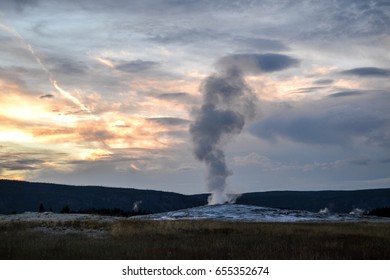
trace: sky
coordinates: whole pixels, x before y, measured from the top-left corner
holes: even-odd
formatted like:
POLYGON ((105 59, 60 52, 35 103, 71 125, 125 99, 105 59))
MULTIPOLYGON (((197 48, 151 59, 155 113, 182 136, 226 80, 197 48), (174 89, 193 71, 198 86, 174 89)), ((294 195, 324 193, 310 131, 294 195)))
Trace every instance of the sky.
POLYGON ((276 190, 311 190, 362 189, 390 187, 390 0, 358 1, 270 1, 141 0, 137 1, 107 0, 86 1, 2 0, 0 4, 0 178, 82 185, 97 185, 161 190, 190 194, 207 192, 207 164, 194 151, 194 137, 190 132, 209 93, 210 78, 220 77, 223 70, 233 66, 240 71, 243 84, 254 100, 253 111, 237 132, 218 139, 228 170, 226 192, 237 193, 276 190))

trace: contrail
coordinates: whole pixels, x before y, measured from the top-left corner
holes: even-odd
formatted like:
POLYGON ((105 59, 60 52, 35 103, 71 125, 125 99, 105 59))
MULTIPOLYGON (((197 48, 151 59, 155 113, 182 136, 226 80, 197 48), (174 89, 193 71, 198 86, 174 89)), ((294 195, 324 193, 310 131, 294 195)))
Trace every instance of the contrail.
POLYGON ((74 96, 70 93, 59 86, 57 82, 54 78, 54 76, 41 60, 35 53, 34 49, 32 47, 21 35, 17 30, 10 26, 0 21, 0 28, 10 33, 18 39, 24 46, 34 58, 41 68, 48 76, 49 81, 56 90, 62 95, 66 98, 71 101, 78 106, 83 110, 86 111, 91 114, 91 111, 74 96))
POLYGON ((228 168, 225 160, 224 143, 231 136, 240 133, 244 126, 245 120, 254 116, 256 107, 256 100, 255 96, 250 88, 246 83, 242 72, 236 67, 230 67, 221 71, 206 78, 202 85, 203 99, 203 103, 201 107, 197 112, 195 118, 190 127, 190 131, 194 147, 194 153, 197 159, 206 163, 207 171, 207 187, 211 194, 209 198, 209 204, 219 204, 231 201, 230 196, 225 193, 226 179, 233 173, 228 168))

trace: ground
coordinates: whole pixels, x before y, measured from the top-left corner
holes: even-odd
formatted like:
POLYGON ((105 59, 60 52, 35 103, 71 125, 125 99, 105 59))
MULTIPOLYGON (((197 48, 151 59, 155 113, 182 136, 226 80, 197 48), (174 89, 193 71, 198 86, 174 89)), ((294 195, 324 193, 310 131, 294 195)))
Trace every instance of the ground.
MULTIPOLYGON (((292 223, 221 221, 207 219, 201 220, 151 220, 107 217, 84 215, 64 215, 62 219, 52 220, 49 213, 45 219, 5 219, 3 215, 0 220, 0 259, 7 259, 198 259, 363 259, 390 259, 390 223, 386 222, 296 222, 292 223)), ((43 218, 46 214, 40 214, 43 218)))

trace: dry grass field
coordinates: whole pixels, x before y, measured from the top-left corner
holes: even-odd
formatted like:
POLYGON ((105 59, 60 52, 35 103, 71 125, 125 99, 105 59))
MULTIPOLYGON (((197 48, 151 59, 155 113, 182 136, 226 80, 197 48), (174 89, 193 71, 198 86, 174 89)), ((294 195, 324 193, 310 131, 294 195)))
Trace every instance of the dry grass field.
POLYGON ((64 221, 60 222, 49 221, 33 222, 12 222, 0 223, 0 259, 6 259, 122 259, 276 259, 280 260, 289 259, 390 259, 390 223, 260 223, 228 222, 205 220, 160 221, 125 219, 113 222, 90 220, 64 221))

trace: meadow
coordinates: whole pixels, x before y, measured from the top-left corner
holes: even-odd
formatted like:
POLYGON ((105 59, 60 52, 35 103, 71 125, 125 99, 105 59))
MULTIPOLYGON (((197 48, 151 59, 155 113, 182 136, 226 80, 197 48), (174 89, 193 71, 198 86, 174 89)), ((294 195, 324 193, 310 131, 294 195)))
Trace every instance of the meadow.
POLYGON ((284 260, 293 259, 298 260, 325 259, 390 259, 390 223, 262 223, 228 222, 209 220, 180 220, 162 221, 127 219, 112 221, 80 220, 70 221, 45 221, 35 222, 17 221, 0 223, 0 259, 72 259, 76 260, 83 259, 187 259, 269 259, 284 260))

